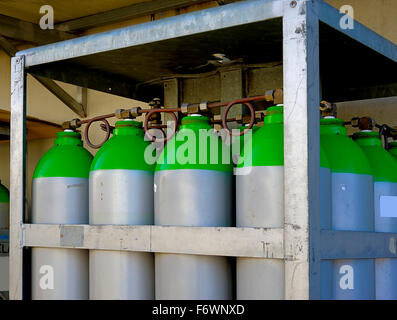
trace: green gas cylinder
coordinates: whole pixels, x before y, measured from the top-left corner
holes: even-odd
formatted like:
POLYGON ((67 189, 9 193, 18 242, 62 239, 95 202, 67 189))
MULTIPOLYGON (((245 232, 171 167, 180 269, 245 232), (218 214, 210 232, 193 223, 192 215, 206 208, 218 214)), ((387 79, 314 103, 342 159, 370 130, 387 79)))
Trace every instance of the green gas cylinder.
MULTIPOLYGON (((363 130, 354 134, 353 138, 360 146, 366 155, 370 163, 374 178, 374 203, 375 225, 375 232, 384 232, 397 233, 397 162, 390 153, 383 148, 379 133, 367 130, 363 130)), ((397 259, 375 259, 376 281, 376 300, 397 300, 397 288, 395 284, 397 283, 397 259)))
MULTIPOLYGON (((32 223, 57 224, 88 224, 88 179, 92 156, 83 146, 80 133, 69 130, 63 132, 58 132, 54 145, 40 160, 34 172, 32 185, 32 223)), ((88 299, 88 252, 84 250, 49 248, 32 248, 32 299, 88 299)))
MULTIPOLYGON (((343 124, 344 120, 333 117, 327 117, 320 120, 320 142, 328 159, 331 172, 331 188, 332 200, 331 227, 335 230, 364 231, 374 231, 373 200, 373 179, 371 166, 364 152, 357 143, 347 136, 347 131, 343 124)), ((340 299, 375 299, 374 261, 370 259, 347 259, 345 260, 335 260, 331 262, 323 261, 324 266, 331 263, 331 268, 324 268, 321 276, 325 283, 329 283, 328 294, 323 291, 323 298, 340 299)))
MULTIPOLYGON (((232 192, 233 166, 230 160, 230 151, 214 133, 207 117, 196 115, 183 117, 179 130, 173 138, 168 142, 158 160, 154 180, 155 225, 190 226, 203 227, 232 226, 232 192)), ((171 254, 155 253, 155 285, 156 299, 232 299, 232 276, 230 262, 227 257, 221 257, 197 255, 171 254)))
MULTIPOLYGON (((155 163, 150 164, 145 157, 145 152, 150 146, 150 142, 145 141, 142 123, 128 119, 116 121, 113 136, 99 150, 95 156, 90 169, 89 188, 89 204, 90 224, 99 225, 109 224, 116 225, 152 225, 154 217, 153 200, 153 179, 155 163)), ((90 250, 90 299, 130 300, 143 299, 154 299, 154 259, 152 253, 101 250, 90 250)))

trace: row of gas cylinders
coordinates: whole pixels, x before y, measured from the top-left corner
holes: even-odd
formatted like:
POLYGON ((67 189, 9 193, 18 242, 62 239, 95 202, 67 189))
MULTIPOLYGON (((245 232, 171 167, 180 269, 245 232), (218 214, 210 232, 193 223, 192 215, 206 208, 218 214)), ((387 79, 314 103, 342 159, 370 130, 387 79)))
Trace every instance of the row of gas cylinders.
MULTIPOLYGON (((218 227, 224 226, 279 228, 284 227, 283 182, 283 106, 268 107, 263 126, 255 129, 252 138, 252 149, 246 149, 238 166, 222 161, 222 153, 226 147, 218 136, 210 133, 206 147, 198 139, 200 130, 211 130, 209 119, 203 116, 188 116, 184 118, 178 132, 167 144, 156 162, 148 161, 149 142, 145 141, 141 123, 131 120, 116 121, 113 136, 99 150, 94 158, 83 148, 80 134, 72 131, 58 132, 54 147, 45 154, 37 165, 33 178, 32 223, 114 225, 144 225, 218 227), (187 147, 185 137, 191 137, 191 132, 195 133, 193 147, 187 147), (189 153, 190 157, 177 157, 189 153)), ((238 257, 235 272, 230 257, 161 253, 45 248, 32 248, 32 299, 233 299, 235 289, 237 299, 284 299, 284 264, 283 260, 238 257)), ((321 119, 321 229, 388 232, 397 232, 397 215, 389 207, 397 196, 397 161, 384 149, 376 132, 362 130, 349 139, 342 120, 334 118, 321 119)), ((391 259, 323 260, 321 271, 321 290, 323 299, 397 299, 397 260, 391 259)), ((397 145, 392 145, 391 152, 397 151, 397 145)))

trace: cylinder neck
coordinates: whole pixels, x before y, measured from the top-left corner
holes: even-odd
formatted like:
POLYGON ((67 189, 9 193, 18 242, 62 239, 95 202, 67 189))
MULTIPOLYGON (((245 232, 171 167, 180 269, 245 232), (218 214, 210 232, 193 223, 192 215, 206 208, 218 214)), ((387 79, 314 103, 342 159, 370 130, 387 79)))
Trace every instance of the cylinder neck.
POLYGON ((347 136, 347 130, 343 125, 344 121, 342 119, 334 118, 330 118, 326 118, 320 119, 320 133, 323 134, 329 134, 342 135, 347 136))
POLYGON ((358 132, 353 135, 353 139, 361 146, 371 146, 382 147, 382 142, 380 138, 378 133, 373 131, 369 131, 365 130, 365 131, 358 132))
POLYGON ((283 106, 281 105, 276 105, 278 106, 273 106, 268 108, 266 111, 266 116, 264 119, 264 124, 278 124, 283 123, 283 106))
POLYGON ((212 127, 210 125, 209 118, 205 116, 197 115, 199 116, 187 116, 182 119, 181 123, 180 130, 185 129, 194 129, 204 128, 208 128, 212 127))
POLYGON ((54 140, 54 145, 57 146, 82 146, 81 135, 80 133, 73 131, 67 130, 66 132, 66 130, 62 132, 57 132, 55 142, 54 140))
POLYGON ((120 120, 122 121, 117 121, 115 124, 115 128, 113 132, 115 136, 126 135, 133 135, 142 134, 143 136, 142 123, 137 121, 131 120, 120 120))
POLYGON ((389 143, 389 147, 390 149, 394 149, 397 150, 397 141, 392 141, 394 142, 389 143))

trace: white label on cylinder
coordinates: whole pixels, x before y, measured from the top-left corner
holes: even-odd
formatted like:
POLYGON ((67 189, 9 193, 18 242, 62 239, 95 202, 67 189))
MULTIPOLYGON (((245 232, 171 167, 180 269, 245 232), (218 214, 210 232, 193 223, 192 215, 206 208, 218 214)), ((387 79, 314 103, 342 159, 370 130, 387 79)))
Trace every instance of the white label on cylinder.
POLYGON ((390 217, 397 218, 397 196, 381 196, 380 199, 380 216, 383 217, 390 217))

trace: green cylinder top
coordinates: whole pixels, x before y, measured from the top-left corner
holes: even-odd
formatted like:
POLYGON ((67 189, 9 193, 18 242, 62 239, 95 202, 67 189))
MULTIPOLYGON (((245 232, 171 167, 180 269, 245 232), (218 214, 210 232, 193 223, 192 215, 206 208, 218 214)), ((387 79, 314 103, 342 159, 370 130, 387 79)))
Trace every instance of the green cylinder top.
POLYGON ((101 147, 95 156, 90 169, 91 171, 98 170, 120 169, 129 170, 133 170, 154 171, 154 165, 145 160, 145 151, 148 146, 150 146, 150 142, 144 140, 144 132, 142 128, 142 123, 131 120, 122 120, 116 122, 112 137, 101 147))
MULTIPOLYGON (((284 156, 283 133, 283 105, 268 107, 266 116, 264 119, 264 125, 255 132, 252 136, 252 152, 247 154, 244 158, 242 163, 237 166, 239 167, 250 166, 249 156, 252 160, 252 166, 280 166, 284 165, 284 156)), ((320 166, 323 167, 329 168, 328 160, 322 148, 320 146, 320 166)))
POLYGON ((369 131, 362 131, 354 134, 353 138, 363 150, 367 157, 371 166, 374 178, 374 181, 381 182, 397 182, 397 162, 390 153, 389 153, 383 148, 381 140, 377 132, 369 131))
POLYGON ((389 144, 389 152, 393 157, 397 159, 397 141, 394 141, 389 144))
POLYGON ((1 180, 0 183, 0 203, 9 203, 9 192, 7 188, 1 184, 1 180))
POLYGON ((213 129, 210 124, 208 117, 195 115, 183 117, 179 130, 166 145, 157 161, 156 171, 167 170, 190 169, 211 170, 229 172, 233 172, 233 165, 230 156, 230 148, 225 145, 219 137, 215 135, 213 129))
POLYGON ((80 133, 71 131, 66 131, 62 132, 58 132, 53 147, 46 153, 42 157, 37 165, 32 178, 47 177, 67 177, 88 178, 89 174, 89 169, 92 159, 92 155, 87 150, 83 148, 80 133))
POLYGON ((324 152, 329 162, 331 172, 364 174, 372 174, 371 166, 365 154, 358 144, 348 137, 346 128, 343 125, 343 120, 335 118, 325 118, 320 120, 320 142, 324 152))
POLYGON ((247 150, 247 154, 244 154, 243 161, 238 164, 238 167, 261 166, 282 166, 284 161, 283 130, 283 106, 274 106, 268 108, 264 120, 264 125, 255 132, 252 136, 252 147, 251 151, 247 150))

